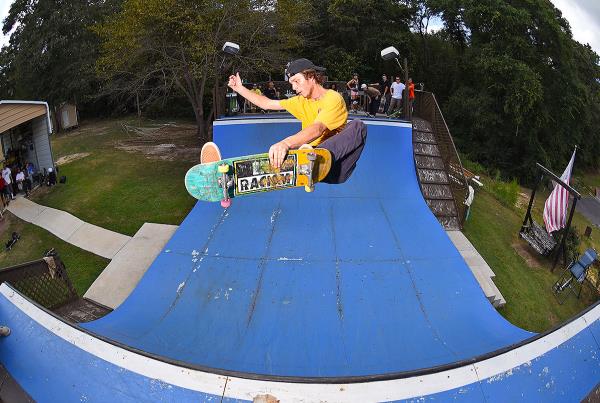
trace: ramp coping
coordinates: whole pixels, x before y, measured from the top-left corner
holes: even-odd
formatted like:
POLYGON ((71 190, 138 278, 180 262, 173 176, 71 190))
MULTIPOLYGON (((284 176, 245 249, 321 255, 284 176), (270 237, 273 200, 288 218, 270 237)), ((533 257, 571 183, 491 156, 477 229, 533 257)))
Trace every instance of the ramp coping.
POLYGON ((33 303, 5 283, 0 286, 0 293, 17 308, 45 329, 89 354, 96 356, 114 365, 147 377, 161 380, 170 384, 200 392, 209 393, 237 399, 246 399, 256 393, 267 391, 283 401, 298 399, 313 401, 378 401, 403 399, 443 392, 495 377, 524 365, 531 365, 532 361, 571 339, 600 318, 600 304, 596 304, 580 316, 565 324, 544 334, 533 337, 494 356, 477 361, 472 361, 456 367, 437 371, 433 368, 428 373, 401 378, 352 383, 352 378, 348 382, 326 383, 309 383, 293 383, 287 382, 244 378, 223 373, 218 374, 163 360, 159 357, 152 357, 102 339, 76 326, 66 323, 33 303))

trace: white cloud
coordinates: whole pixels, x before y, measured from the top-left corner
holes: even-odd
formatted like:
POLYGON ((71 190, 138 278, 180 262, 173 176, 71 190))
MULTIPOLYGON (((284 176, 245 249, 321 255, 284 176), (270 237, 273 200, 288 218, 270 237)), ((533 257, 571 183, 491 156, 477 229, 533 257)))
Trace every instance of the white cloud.
POLYGON ((551 0, 555 7, 562 11, 563 16, 569 23, 575 40, 583 44, 589 44, 596 53, 600 54, 600 13, 598 7, 597 0, 551 0))

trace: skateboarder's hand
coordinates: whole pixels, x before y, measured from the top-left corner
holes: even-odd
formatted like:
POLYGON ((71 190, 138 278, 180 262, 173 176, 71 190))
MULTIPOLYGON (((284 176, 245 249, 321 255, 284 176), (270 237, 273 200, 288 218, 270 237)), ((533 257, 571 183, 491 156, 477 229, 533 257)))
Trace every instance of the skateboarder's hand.
POLYGON ((239 72, 235 74, 237 75, 232 75, 229 77, 228 86, 233 90, 237 92, 239 88, 243 85, 240 77, 239 72))
POLYGON ((273 167, 279 168, 283 162, 288 152, 289 147, 283 140, 271 146, 269 150, 269 154, 270 162, 273 167))

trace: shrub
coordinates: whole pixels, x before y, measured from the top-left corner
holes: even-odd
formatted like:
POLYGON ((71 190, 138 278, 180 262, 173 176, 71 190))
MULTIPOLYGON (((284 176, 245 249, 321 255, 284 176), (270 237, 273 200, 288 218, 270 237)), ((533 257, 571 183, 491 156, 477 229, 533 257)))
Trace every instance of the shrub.
POLYGON ((509 182, 505 182, 498 180, 490 180, 487 186, 487 190, 494 195, 494 197, 504 205, 510 208, 514 208, 518 199, 518 196, 520 189, 518 182, 514 179, 509 182))

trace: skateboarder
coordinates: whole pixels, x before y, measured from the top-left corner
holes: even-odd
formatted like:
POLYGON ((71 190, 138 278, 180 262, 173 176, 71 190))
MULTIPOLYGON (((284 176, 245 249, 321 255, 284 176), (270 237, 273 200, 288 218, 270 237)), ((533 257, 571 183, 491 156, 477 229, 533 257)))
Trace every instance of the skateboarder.
MULTIPOLYGON (((366 126, 359 119, 347 123, 348 114, 344 100, 338 92, 325 89, 322 85, 324 68, 315 65, 307 59, 297 59, 287 64, 286 76, 297 96, 282 100, 274 100, 254 93, 243 86, 239 73, 229 77, 228 86, 250 102, 265 110, 278 110, 285 109, 302 122, 302 130, 272 145, 269 150, 270 161, 273 166, 279 167, 290 149, 317 147, 328 149, 332 155, 333 165, 328 175, 323 182, 330 183, 343 183, 350 177, 363 150, 367 134, 366 126)), ((216 144, 209 142, 204 145, 201 154, 201 163, 214 162, 222 159, 216 144)))

